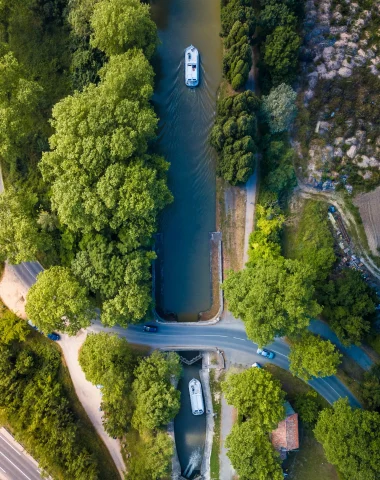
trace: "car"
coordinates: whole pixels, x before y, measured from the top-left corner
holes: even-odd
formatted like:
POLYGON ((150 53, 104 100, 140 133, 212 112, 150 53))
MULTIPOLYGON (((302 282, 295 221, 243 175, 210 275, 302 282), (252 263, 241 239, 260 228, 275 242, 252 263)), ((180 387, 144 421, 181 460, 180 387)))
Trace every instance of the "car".
POLYGON ((252 364, 252 367, 261 368, 263 367, 258 363, 256 362, 252 364))
POLYGON ((60 335, 55 332, 54 332, 47 334, 47 337, 51 340, 55 341, 59 341, 61 337, 60 336, 60 335))
POLYGON ((143 331, 148 332, 149 332, 153 333, 158 331, 158 327, 153 325, 145 325, 144 324, 143 331))
POLYGON ((274 354, 274 353, 266 349, 257 348, 257 354, 258 354, 269 359, 273 359, 275 355, 274 354))

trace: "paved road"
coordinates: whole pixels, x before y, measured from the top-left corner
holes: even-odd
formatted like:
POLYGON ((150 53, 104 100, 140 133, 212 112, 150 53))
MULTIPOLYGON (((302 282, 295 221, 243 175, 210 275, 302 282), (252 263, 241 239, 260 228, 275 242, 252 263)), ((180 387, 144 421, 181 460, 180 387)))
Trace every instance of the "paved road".
MULTIPOLYGON (((214 325, 199 325, 163 324, 159 326, 159 332, 155 334, 143 333, 141 326, 131 326, 127 329, 116 327, 109 329, 104 329, 98 321, 89 330, 96 331, 105 330, 114 332, 126 338, 133 343, 149 345, 156 348, 192 346, 197 348, 206 347, 217 347, 225 351, 234 363, 240 363, 246 365, 252 364, 255 360, 265 364, 265 359, 255 354, 257 345, 247 339, 243 323, 233 318, 231 314, 227 312, 222 321, 214 325)), ((347 396, 352 406, 361 406, 348 388, 335 377, 326 377, 319 379, 314 379, 310 383, 330 404, 342 396, 347 396)), ((41 264, 34 262, 28 262, 23 264, 12 267, 21 280, 29 287, 35 282, 35 277, 42 269, 41 264)), ((273 363, 285 369, 289 369, 289 363, 288 359, 289 347, 283 339, 277 338, 274 343, 268 346, 276 355, 273 363)), ((359 347, 346 349, 348 355, 367 369, 371 361, 359 347)), ((334 333, 323 322, 313 321, 313 332, 321 324, 320 328, 323 336, 339 343, 334 333)))
MULTIPOLYGON (((98 321, 88 329, 96 333, 105 330, 117 333, 132 343, 148 345, 156 348, 179 347, 193 347, 198 348, 217 347, 223 350, 233 362, 245 365, 250 365, 254 362, 266 363, 266 359, 256 354, 257 345, 251 342, 247 337, 242 322, 230 323, 224 320, 216 324, 208 326, 194 325, 190 326, 178 324, 160 324, 158 333, 147 333, 142 331, 141 325, 133 325, 127 328, 115 327, 111 329, 104 329, 98 321)), ((311 380, 310 384, 318 392, 331 404, 341 397, 348 397, 351 405, 359 408, 360 404, 347 387, 334 376, 311 380)), ((289 363, 288 359, 289 347, 283 339, 279 338, 267 347, 275 353, 275 357, 271 362, 285 369, 289 370, 289 363)))
POLYGON ((17 443, 13 442, 9 435, 5 435, 0 431, 0 478, 4 478, 8 480, 41 480, 42 478, 37 467, 30 458, 20 451, 20 447, 17 443))

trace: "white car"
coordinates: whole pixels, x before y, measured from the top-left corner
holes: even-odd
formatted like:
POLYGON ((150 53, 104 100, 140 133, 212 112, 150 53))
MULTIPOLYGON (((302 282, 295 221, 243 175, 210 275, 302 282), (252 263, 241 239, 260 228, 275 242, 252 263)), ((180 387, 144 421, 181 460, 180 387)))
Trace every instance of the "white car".
POLYGON ((275 355, 274 354, 274 353, 268 350, 259 348, 257 350, 257 354, 258 354, 269 359, 273 359, 275 355))
POLYGON ((252 367, 261 368, 263 367, 258 363, 256 362, 252 364, 252 367))

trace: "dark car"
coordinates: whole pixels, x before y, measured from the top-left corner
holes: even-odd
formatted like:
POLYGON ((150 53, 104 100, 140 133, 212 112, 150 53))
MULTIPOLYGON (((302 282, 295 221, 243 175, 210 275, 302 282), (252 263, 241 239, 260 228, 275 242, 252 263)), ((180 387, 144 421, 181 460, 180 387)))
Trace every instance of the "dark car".
POLYGON ((157 326, 149 325, 144 325, 143 330, 143 331, 147 332, 151 332, 153 333, 158 331, 158 327, 157 326))
POLYGON ((54 332, 47 334, 47 336, 50 340, 57 341, 61 339, 60 335, 54 332))

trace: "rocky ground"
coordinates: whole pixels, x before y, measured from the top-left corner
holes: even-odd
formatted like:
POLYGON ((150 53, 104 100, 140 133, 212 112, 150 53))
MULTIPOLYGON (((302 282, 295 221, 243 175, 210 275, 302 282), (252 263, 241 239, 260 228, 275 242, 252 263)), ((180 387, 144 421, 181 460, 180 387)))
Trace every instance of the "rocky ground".
POLYGON ((380 133, 376 120, 380 89, 380 1, 359 0, 355 2, 348 0, 307 0, 306 5, 306 14, 304 24, 304 45, 301 53, 303 74, 300 101, 300 118, 296 137, 298 150, 303 159, 303 176, 311 185, 334 189, 338 184, 343 184, 351 194, 353 184, 355 189, 364 190, 369 185, 373 187, 380 183, 380 133))

